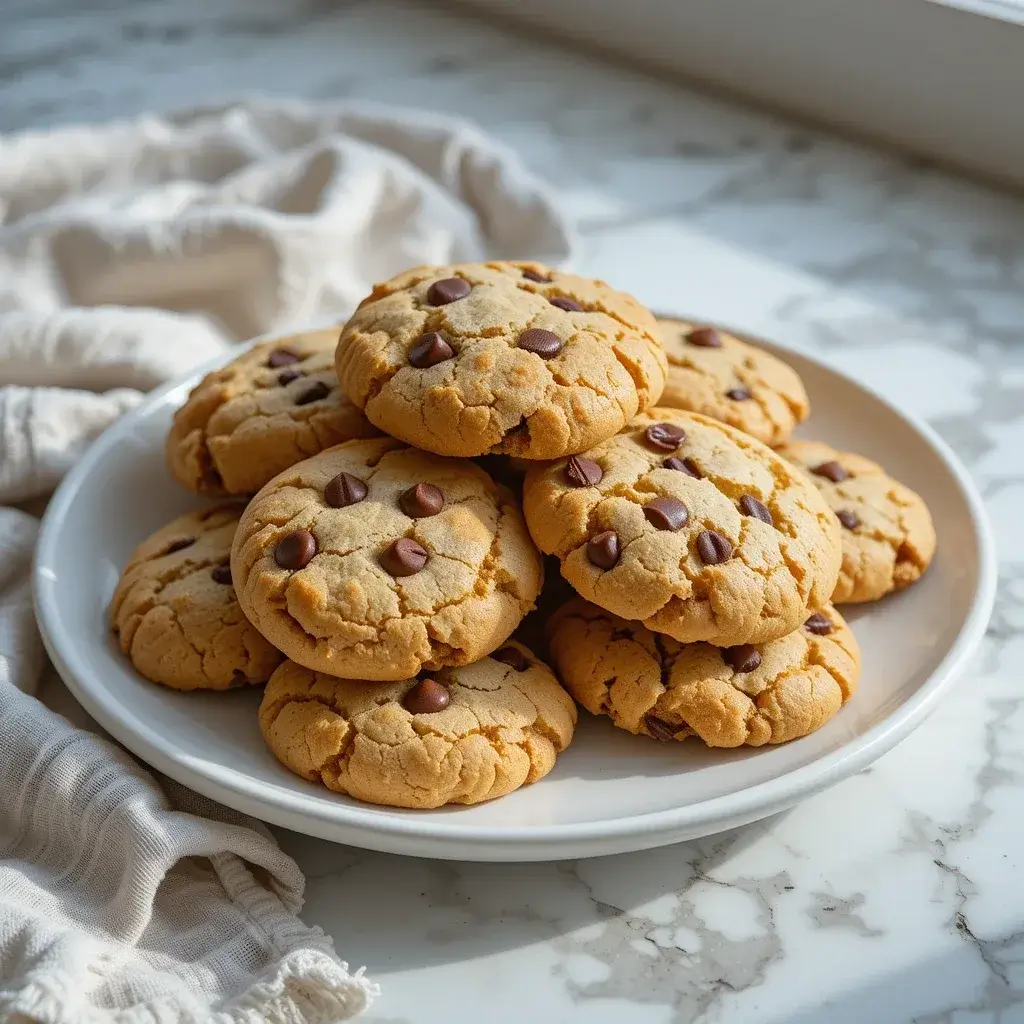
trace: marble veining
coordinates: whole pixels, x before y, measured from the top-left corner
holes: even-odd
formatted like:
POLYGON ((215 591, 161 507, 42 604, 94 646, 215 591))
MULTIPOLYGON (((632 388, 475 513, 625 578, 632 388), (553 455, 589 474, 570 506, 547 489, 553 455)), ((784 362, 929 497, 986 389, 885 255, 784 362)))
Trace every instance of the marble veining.
POLYGON ((932 423, 966 461, 986 498, 1000 545, 1001 579, 996 611, 983 649, 959 686, 922 729, 869 769, 785 814, 723 835, 650 852, 571 863, 516 865, 438 863, 358 851, 278 830, 310 878, 306 918, 332 933, 342 954, 368 967, 385 991, 368 1019, 375 1024, 573 1022, 630 1024, 783 1022, 801 1024, 1013 1024, 1024 1021, 1024 895, 1022 854, 1024 714, 1020 667, 1024 659, 1024 358, 1024 203, 894 154, 881 153, 422 4, 392 0, 354 2, 251 0, 107 0, 84 7, 73 0, 7 0, 0 11, 0 130, 11 131, 195 103, 247 90, 389 101, 469 116, 515 148, 559 189, 583 236, 577 268, 612 280, 654 306, 723 320, 820 353, 932 423))

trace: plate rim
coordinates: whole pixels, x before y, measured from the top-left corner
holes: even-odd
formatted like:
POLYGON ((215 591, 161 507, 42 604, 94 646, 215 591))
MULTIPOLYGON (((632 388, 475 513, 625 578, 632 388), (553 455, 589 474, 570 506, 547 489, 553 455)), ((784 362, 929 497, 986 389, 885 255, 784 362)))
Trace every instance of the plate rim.
MULTIPOLYGON (((269 791, 250 775, 219 776, 194 765, 154 729, 133 715, 126 716, 100 681, 87 682, 94 675, 79 661, 73 644, 60 639, 59 615, 45 576, 60 526, 79 486, 109 447, 112 433, 144 418, 167 394, 235 358, 243 348, 296 332, 276 330, 229 348, 182 376, 149 392, 138 405, 113 423, 91 444, 54 492, 43 515, 32 565, 33 606, 44 646, 55 668, 76 699, 101 726, 138 758, 184 785, 236 809, 300 831, 307 819, 349 833, 342 841, 358 845, 362 833, 379 839, 366 847, 429 856, 469 857, 497 853, 500 860, 535 859, 540 847, 545 857, 583 856, 585 846, 601 847, 595 854, 645 848, 671 842, 688 829, 710 827, 701 835, 715 832, 715 824, 755 820, 795 804, 868 766, 923 724, 981 642, 993 610, 997 584, 997 555, 993 531, 980 494, 961 460, 931 426, 913 414, 902 411, 870 385, 852 377, 811 352, 715 322, 715 326, 784 359, 791 354, 807 360, 819 370, 863 391, 914 430, 931 448, 955 482, 967 508, 978 551, 978 577, 969 610, 948 651, 918 691, 861 735, 804 765, 741 790, 704 799, 699 802, 605 821, 523 826, 474 825, 440 820, 430 815, 385 815, 372 805, 338 802, 301 806, 295 795, 269 791), (407 841, 425 843, 429 850, 398 849, 407 841), (469 847, 449 852, 439 849, 448 845, 469 847)), ((657 317, 696 322, 695 318, 675 313, 656 313, 657 317)))

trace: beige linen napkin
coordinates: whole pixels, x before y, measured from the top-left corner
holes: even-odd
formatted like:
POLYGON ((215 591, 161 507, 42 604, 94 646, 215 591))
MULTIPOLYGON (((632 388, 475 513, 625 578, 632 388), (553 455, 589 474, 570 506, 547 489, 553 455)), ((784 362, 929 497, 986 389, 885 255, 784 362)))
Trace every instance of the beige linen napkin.
MULTIPOLYGON (((147 390, 251 335, 345 316, 376 281, 413 264, 498 256, 564 260, 571 249, 568 228, 541 186, 510 154, 471 126, 427 114, 351 105, 249 100, 166 116, 0 139, 0 501, 22 508, 0 508, 0 1005, 0 1019, 56 1022, 327 1022, 350 1018, 367 1005, 375 987, 336 958, 329 938, 299 921, 304 879, 262 825, 152 775, 112 743, 74 727, 30 696, 47 668, 31 610, 29 568, 38 524, 33 514, 88 444, 147 390)), ((345 955, 358 958, 358 936, 345 955)))

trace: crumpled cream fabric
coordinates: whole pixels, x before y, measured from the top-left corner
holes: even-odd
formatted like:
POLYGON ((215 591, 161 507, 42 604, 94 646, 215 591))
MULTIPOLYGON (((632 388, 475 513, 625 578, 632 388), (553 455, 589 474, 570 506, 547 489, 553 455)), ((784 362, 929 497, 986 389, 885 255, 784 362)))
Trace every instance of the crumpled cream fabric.
MULTIPOLYGON (((109 741, 70 724, 30 696, 48 669, 32 615, 29 571, 40 510, 63 474, 107 424, 140 401, 145 391, 250 336, 345 316, 375 282, 416 263, 533 256, 558 263, 569 255, 571 236, 558 209, 514 157, 471 126, 420 113, 347 105, 253 100, 102 126, 0 138, 0 504, 0 535, 0 1020, 137 1024, 268 1022, 318 1024, 350 1018, 367 1005, 375 987, 336 958, 329 939, 297 919, 305 880, 262 825, 152 775, 109 741)), ((358 935, 346 955, 358 957, 358 935)))

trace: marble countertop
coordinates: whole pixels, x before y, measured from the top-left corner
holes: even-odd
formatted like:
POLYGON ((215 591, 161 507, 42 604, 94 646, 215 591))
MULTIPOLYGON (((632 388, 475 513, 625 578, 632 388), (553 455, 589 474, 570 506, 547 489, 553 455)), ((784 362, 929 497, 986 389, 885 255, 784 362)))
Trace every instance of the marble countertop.
POLYGON ((814 350, 931 422, 966 461, 984 493, 1000 546, 1001 580, 996 612, 982 652, 950 698, 919 731, 869 769, 785 814, 736 831, 660 850, 588 861, 514 866, 430 862, 368 853, 278 831, 309 877, 306 919, 332 932, 341 955, 366 966, 385 992, 367 1019, 377 1024, 573 1022, 628 1024, 786 1022, 805 1024, 1009 1024, 1024 1021, 1024 786, 1024 694, 1020 688, 1024 634, 1024 343, 1024 204, 937 171, 411 2, 332 3, 315 0, 109 0, 86 11, 73 0, 7 0, 0 15, 0 131, 188 104, 250 89, 319 97, 358 96, 471 116, 509 144, 559 189, 583 236, 577 267, 634 292, 653 307, 683 309, 814 350))

